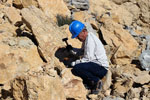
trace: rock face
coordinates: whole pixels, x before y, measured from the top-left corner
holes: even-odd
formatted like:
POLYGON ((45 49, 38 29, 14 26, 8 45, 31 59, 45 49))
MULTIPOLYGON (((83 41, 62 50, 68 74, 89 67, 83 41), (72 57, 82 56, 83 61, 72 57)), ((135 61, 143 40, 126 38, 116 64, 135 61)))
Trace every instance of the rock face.
POLYGON ((130 58, 133 52, 137 49, 138 45, 138 44, 134 38, 125 30, 118 24, 106 17, 107 18, 103 18, 101 19, 103 23, 104 21, 104 27, 101 28, 103 34, 104 40, 105 40, 107 44, 112 45, 110 46, 114 47, 119 49, 116 49, 116 51, 113 57, 113 61, 118 64, 131 63, 131 58, 130 58))
POLYGON ((149 100, 150 96, 150 72, 142 69, 138 58, 142 51, 148 47, 146 38, 150 32, 150 24, 149 0, 139 1, 141 0, 0 0, 0 76, 0 100, 88 100, 86 99, 95 100, 149 100), (61 39, 68 37, 68 43, 76 48, 80 48, 83 44, 81 42, 75 39, 70 39, 71 35, 69 31, 69 25, 72 20, 78 20, 84 22, 89 31, 91 31, 98 36, 104 45, 106 50, 110 66, 108 73, 102 80, 103 84, 102 90, 97 95, 89 94, 90 90, 86 89, 81 78, 74 76, 71 72, 71 68, 66 68, 68 63, 78 59, 69 54, 65 48, 66 44, 61 39))

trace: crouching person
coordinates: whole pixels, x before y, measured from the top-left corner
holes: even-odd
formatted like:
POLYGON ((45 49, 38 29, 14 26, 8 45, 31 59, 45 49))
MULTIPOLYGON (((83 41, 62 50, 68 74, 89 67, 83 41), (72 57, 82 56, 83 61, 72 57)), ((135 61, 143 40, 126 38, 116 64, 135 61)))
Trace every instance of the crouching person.
POLYGON ((75 38, 80 40, 83 44, 82 50, 84 51, 84 54, 82 58, 75 61, 70 64, 73 66, 72 71, 73 74, 82 78, 84 83, 88 85, 89 88, 90 86, 91 92, 91 93, 96 94, 99 92, 102 86, 102 82, 101 80, 107 73, 109 65, 108 60, 106 54, 106 52, 103 45, 99 39, 94 33, 90 32, 88 32, 84 24, 79 21, 74 21, 70 24, 69 29, 72 35, 73 40, 75 38))

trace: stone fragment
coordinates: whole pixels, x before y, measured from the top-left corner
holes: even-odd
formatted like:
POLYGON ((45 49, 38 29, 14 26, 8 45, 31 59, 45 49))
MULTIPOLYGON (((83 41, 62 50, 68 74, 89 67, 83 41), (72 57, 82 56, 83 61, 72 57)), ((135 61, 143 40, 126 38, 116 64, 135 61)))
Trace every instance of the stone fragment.
POLYGON ((148 71, 142 71, 142 72, 138 74, 138 75, 133 77, 134 81, 135 82, 141 84, 145 84, 150 82, 150 76, 148 71))
POLYGON ((140 92, 141 92, 141 88, 131 88, 128 93, 127 93, 126 100, 129 100, 134 98, 135 100, 137 99, 139 100, 140 99, 140 92), (137 98, 135 99, 135 98, 137 98))
POLYGON ((117 95, 118 96, 124 96, 124 93, 127 93, 132 87, 133 83, 133 79, 131 77, 125 76, 121 76, 119 79, 119 77, 115 79, 116 81, 113 86, 113 94, 117 95))

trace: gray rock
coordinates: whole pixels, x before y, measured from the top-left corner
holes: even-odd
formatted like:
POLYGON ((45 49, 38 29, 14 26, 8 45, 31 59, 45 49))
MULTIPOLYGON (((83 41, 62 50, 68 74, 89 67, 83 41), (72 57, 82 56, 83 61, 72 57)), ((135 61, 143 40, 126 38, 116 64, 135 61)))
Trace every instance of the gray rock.
POLYGON ((103 100, 125 100, 122 98, 118 97, 114 98, 108 97, 104 97, 103 100))
POLYGON ((147 43, 146 50, 143 51, 139 58, 140 64, 141 62, 141 67, 144 69, 149 71, 150 69, 150 35, 147 35, 146 38, 147 43))
POLYGON ((71 3, 73 5, 78 9, 83 10, 88 10, 89 8, 89 0, 72 0, 71 3))

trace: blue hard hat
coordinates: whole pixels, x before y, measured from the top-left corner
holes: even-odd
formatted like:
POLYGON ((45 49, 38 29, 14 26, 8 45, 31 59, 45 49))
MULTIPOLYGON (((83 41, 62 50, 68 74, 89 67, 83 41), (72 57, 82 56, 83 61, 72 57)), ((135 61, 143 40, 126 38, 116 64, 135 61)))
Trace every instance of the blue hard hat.
POLYGON ((83 29, 84 29, 85 25, 79 21, 74 21, 70 24, 69 29, 72 34, 72 37, 70 38, 76 38, 83 29))

